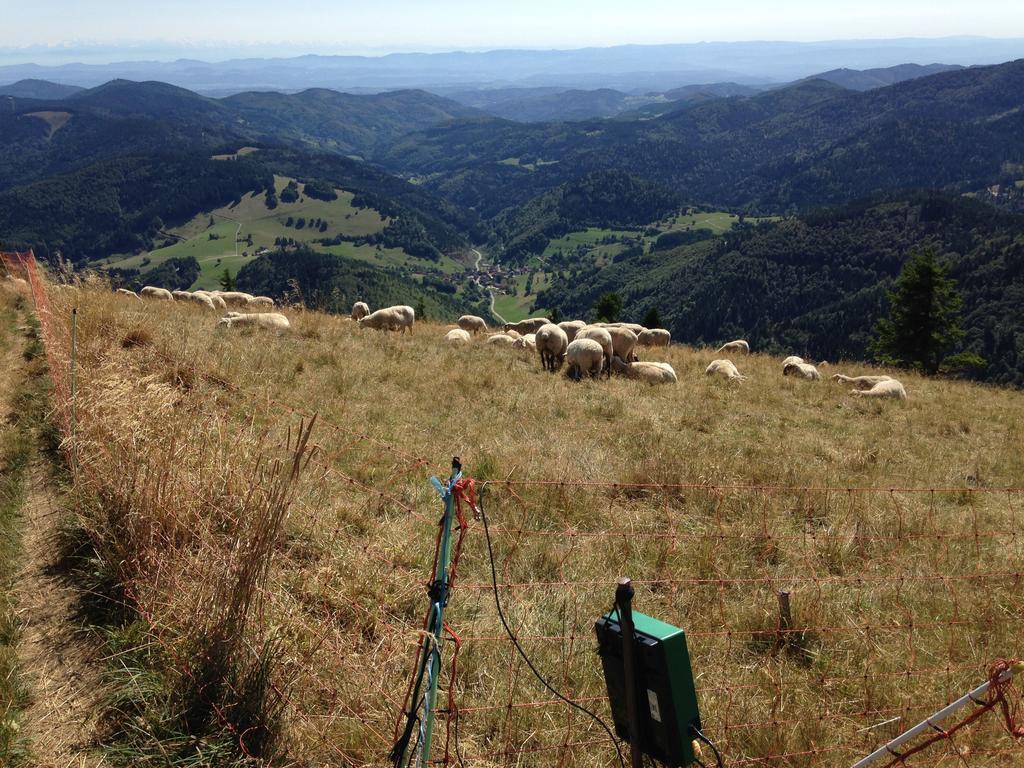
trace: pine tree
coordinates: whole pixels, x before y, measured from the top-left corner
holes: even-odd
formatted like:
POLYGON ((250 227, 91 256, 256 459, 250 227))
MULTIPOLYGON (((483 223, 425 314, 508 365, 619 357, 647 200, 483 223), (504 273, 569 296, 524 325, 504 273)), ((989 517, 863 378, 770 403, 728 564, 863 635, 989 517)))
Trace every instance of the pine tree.
POLYGON ((219 279, 218 282, 222 290, 227 291, 236 291, 236 286, 235 281, 226 266, 223 273, 219 279))
POLYGON ((661 318, 657 308, 651 308, 646 314, 643 320, 642 325, 647 328, 652 329, 659 329, 663 327, 661 318))
POLYGON ((599 321, 608 322, 616 322, 618 319, 623 307, 623 301, 620 295, 615 292, 609 292, 602 295, 598 300, 594 307, 595 313, 599 321))
POLYGON ((911 254, 888 294, 890 309, 889 317, 878 322, 871 348, 877 360, 884 363, 912 367, 929 374, 935 374, 953 347, 964 337, 960 315, 962 300, 954 283, 932 249, 911 254))

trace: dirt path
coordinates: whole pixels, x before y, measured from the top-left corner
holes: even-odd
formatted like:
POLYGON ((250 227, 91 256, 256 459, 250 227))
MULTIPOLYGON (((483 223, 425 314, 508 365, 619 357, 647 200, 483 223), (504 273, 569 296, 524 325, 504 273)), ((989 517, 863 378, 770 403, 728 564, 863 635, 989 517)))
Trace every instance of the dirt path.
MULTIPOLYGON (((14 592, 22 630, 18 644, 18 668, 30 691, 30 702, 24 713, 23 730, 29 742, 31 765, 41 768, 93 768, 104 765, 104 760, 88 752, 101 693, 101 682, 96 660, 96 648, 77 618, 78 592, 60 565, 56 537, 60 513, 56 492, 43 459, 35 456, 27 471, 25 503, 22 508, 23 542, 20 571, 14 592)), ((12 409, 11 400, 27 370, 21 356, 21 344, 12 344, 0 358, 0 370, 8 374, 0 377, 0 412, 6 416, 12 409)))

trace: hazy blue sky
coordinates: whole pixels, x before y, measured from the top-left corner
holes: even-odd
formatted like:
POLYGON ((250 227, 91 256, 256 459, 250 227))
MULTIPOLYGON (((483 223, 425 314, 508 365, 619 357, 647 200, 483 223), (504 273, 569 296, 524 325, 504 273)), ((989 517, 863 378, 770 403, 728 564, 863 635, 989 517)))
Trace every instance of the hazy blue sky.
POLYGON ((3 18, 0 27, 0 49, 39 46, 103 46, 135 43, 139 51, 156 52, 165 59, 181 50, 211 48, 210 59, 218 49, 236 52, 239 44, 274 44, 275 49, 327 53, 470 49, 502 47, 574 47, 640 43, 693 42, 707 40, 823 40, 847 38, 932 37, 958 35, 1024 37, 1024 0, 732 0, 728 2, 687 2, 683 0, 518 0, 509 3, 490 0, 292 0, 157 0, 1 0, 3 18))

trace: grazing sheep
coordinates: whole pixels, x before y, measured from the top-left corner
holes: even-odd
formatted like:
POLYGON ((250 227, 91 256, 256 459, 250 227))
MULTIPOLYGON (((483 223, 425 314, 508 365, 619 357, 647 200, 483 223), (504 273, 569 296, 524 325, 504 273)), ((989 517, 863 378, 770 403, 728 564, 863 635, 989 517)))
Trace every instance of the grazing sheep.
POLYGON ((141 299, 133 290, 122 288, 118 288, 114 293, 118 294, 132 297, 136 299, 141 299))
POLYGON ((562 365, 569 342, 567 335, 559 326, 550 323, 541 327, 536 333, 535 337, 537 350, 539 351, 542 367, 546 370, 553 372, 557 371, 562 365))
POLYGON ((487 331, 487 325, 482 317, 470 315, 462 315, 457 322, 459 328, 475 335, 479 331, 487 331))
POLYGON ((597 326, 607 328, 624 328, 630 330, 637 335, 644 330, 646 330, 644 326, 636 323, 620 322, 614 322, 610 323, 593 323, 597 326))
POLYGON ((542 317, 528 319, 515 323, 505 323, 502 328, 506 333, 512 329, 522 335, 536 332, 542 326, 550 323, 549 319, 542 317))
POLYGON ((353 305, 350 316, 352 320, 358 321, 370 314, 370 310, 368 304, 359 300, 353 305))
POLYGON ((605 364, 605 350, 597 340, 585 338, 577 338, 567 345, 566 360, 568 364, 567 375, 574 380, 579 381, 585 373, 592 378, 600 376, 605 364))
POLYGON ((360 326, 378 330, 400 331, 404 334, 407 328, 412 333, 415 320, 415 312, 411 306, 399 305, 377 310, 358 321, 360 326))
POLYGON ((578 331, 587 326, 586 323, 580 320, 574 320, 572 321, 564 321, 557 324, 566 334, 568 341, 570 342, 574 340, 578 331))
POLYGON ((256 296, 249 301, 248 306, 255 307, 267 307, 271 308, 275 306, 275 302, 272 298, 264 296, 256 296))
POLYGON ((290 323, 284 315, 277 313, 258 313, 242 314, 233 312, 221 318, 218 324, 231 328, 235 326, 253 326, 270 330, 284 331, 290 329, 290 323))
POLYGON ((637 346, 652 347, 666 347, 670 346, 671 340, 671 334, 668 330, 662 329, 644 329, 638 335, 637 346))
POLYGON ((492 335, 488 338, 487 343, 497 346, 512 346, 515 340, 511 337, 502 333, 492 335))
POLYGON ((643 381, 649 384, 658 384, 677 383, 677 377, 672 366, 666 363, 649 361, 639 362, 625 362, 619 356, 614 356, 612 360, 612 368, 615 372, 624 374, 627 378, 643 381))
POLYGON ((231 306, 246 307, 256 297, 247 293, 235 291, 227 292, 219 291, 215 293, 224 301, 226 305, 231 306))
POLYGON ((614 354, 614 350, 612 337, 608 329, 592 326, 587 326, 576 333, 576 340, 587 339, 596 341, 601 346, 604 351, 605 357, 604 369, 610 377, 610 370, 611 360, 614 354))
POLYGON ((165 301, 174 301, 174 298, 170 291, 162 288, 150 286, 144 286, 139 293, 140 297, 152 298, 165 301))
POLYGON ((820 374, 813 365, 805 363, 791 363, 783 368, 783 376, 795 375, 807 380, 821 380, 820 374))
POLYGON ((521 338, 521 334, 513 329, 509 329, 502 332, 514 340, 521 338))
POLYGON ((845 384, 852 385, 859 390, 869 390, 881 382, 892 380, 892 378, 886 375, 849 377, 838 373, 832 376, 833 381, 840 384, 845 384))
POLYGON ((449 330, 444 339, 448 344, 455 345, 469 344, 472 342, 472 338, 469 332, 461 328, 449 330))
POLYGON ((886 380, 880 381, 866 391, 858 389, 854 389, 850 391, 851 395, 857 397, 871 397, 876 398, 889 397, 903 400, 907 400, 907 394, 905 389, 901 382, 891 378, 886 380))
POLYGON ((221 296, 209 291, 202 290, 198 290, 193 292, 194 295, 205 296, 210 299, 211 302, 215 310, 225 310, 227 306, 226 302, 221 297, 221 296))
POLYGON ((215 309, 217 308, 213 302, 211 297, 203 293, 191 293, 187 291, 173 291, 172 294, 176 301, 185 302, 190 302, 202 305, 210 309, 215 309))
POLYGON ((518 349, 536 350, 536 334, 532 333, 527 334, 513 340, 513 348, 518 349))
POLYGON ((729 359, 718 359, 709 364, 705 371, 705 375, 719 375, 731 381, 744 381, 747 377, 741 375, 735 365, 729 359))
POLYGON ((613 355, 617 355, 625 361, 634 361, 637 359, 634 352, 638 339, 637 334, 623 325, 616 326, 606 326, 605 329, 610 335, 612 339, 613 349, 613 355))
POLYGON ((796 356, 789 356, 782 361, 783 370, 790 365, 797 365, 802 364, 805 362, 803 358, 796 356))
POLYGON ((738 353, 749 354, 750 351, 748 342, 744 340, 735 340, 722 345, 716 352, 720 353, 724 352, 729 353, 738 353))

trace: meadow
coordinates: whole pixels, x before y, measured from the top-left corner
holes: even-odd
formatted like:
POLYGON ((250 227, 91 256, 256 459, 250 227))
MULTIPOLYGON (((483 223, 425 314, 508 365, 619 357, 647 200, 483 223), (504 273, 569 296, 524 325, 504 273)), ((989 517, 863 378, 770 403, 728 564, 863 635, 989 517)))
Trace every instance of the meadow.
MULTIPOLYGON (((733 765, 842 766, 981 681, 993 659, 1018 655, 1024 619, 1018 606, 1024 550, 1018 531, 1021 496, 1013 491, 1023 471, 1024 398, 1016 391, 894 372, 908 387, 908 402, 859 400, 836 384, 783 378, 779 359, 757 354, 735 360, 749 380, 732 384, 702 375, 714 351, 677 346, 641 355, 673 364, 680 384, 654 388, 621 378, 577 383, 542 372, 535 355, 476 342, 462 349, 443 346, 444 326, 424 323, 407 337, 363 330, 344 318, 286 308, 294 329, 286 335, 226 331, 194 306, 142 303, 97 287, 50 291, 55 318, 79 317, 79 424, 74 446, 81 465, 81 521, 176 658, 232 631, 245 640, 216 656, 226 682, 216 689, 224 704, 249 676, 225 672, 259 666, 275 685, 262 687, 261 714, 236 726, 282 765, 383 765, 407 685, 422 618, 441 504, 427 477, 444 474, 453 455, 475 479, 488 520, 502 605, 531 658, 558 690, 609 717, 591 626, 611 602, 617 575, 634 578, 637 609, 686 628, 705 728, 733 765), (790 593, 794 623, 779 627, 777 592, 790 593)), ((618 763, 611 745, 596 724, 552 698, 515 655, 497 619, 483 522, 467 510, 458 576, 446 617, 458 637, 457 719, 444 703, 434 756, 467 765, 608 766, 618 763)), ((929 765, 1003 766, 1012 747, 994 713, 926 755, 929 765)), ((863 364, 837 363, 832 371, 869 372, 863 364)), ((171 663, 163 674, 185 687, 185 676, 171 663)), ((448 668, 455 642, 443 650, 448 668)))

